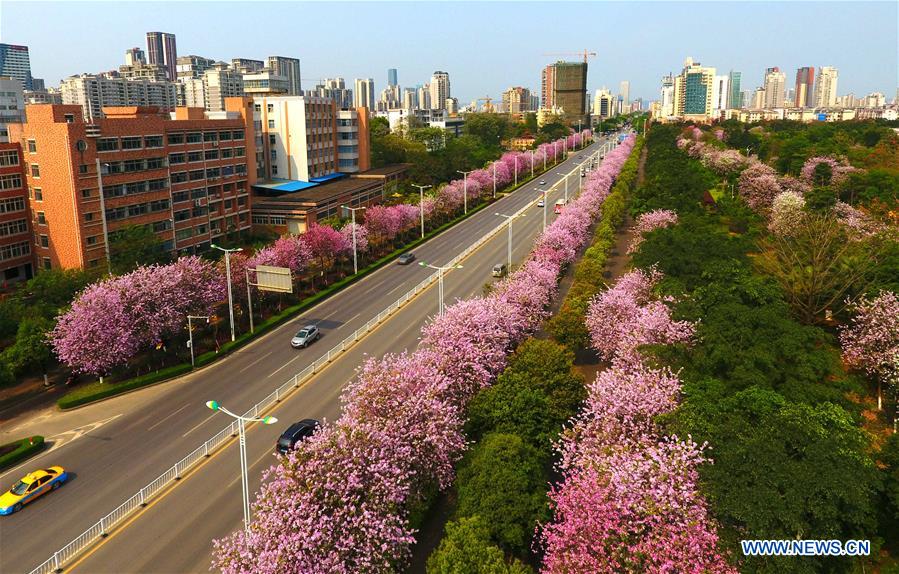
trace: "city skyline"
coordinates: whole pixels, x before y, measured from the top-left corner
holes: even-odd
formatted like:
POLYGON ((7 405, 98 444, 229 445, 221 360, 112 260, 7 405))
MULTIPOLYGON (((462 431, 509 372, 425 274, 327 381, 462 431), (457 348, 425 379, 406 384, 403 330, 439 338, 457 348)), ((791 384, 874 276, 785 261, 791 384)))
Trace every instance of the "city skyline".
MULTIPOLYGON (((765 69, 777 66, 789 76, 802 66, 832 66, 840 70, 840 94, 882 92, 888 95, 896 88, 896 4, 884 2, 852 3, 853 8, 865 11, 864 22, 845 18, 845 3, 720 3, 704 20, 709 31, 756 18, 760 25, 728 30, 728 42, 723 44, 715 33, 685 34, 691 8, 707 7, 709 3, 564 4, 565 8, 582 9, 587 20, 631 19, 639 14, 643 28, 639 34, 624 27, 603 27, 604 39, 573 46, 547 39, 555 34, 566 39, 567 19, 550 12, 517 10, 515 27, 495 27, 490 20, 509 16, 499 4, 463 3, 479 9, 470 12, 478 15, 456 30, 479 41, 466 43, 446 33, 433 34, 413 52, 401 48, 405 40, 390 31, 415 21, 401 12, 383 9, 384 4, 320 3, 276 4, 285 16, 272 22, 262 44, 251 35, 237 33, 240 24, 223 12, 210 13, 206 3, 182 3, 177 13, 158 10, 160 2, 131 4, 127 21, 106 10, 102 16, 108 24, 92 41, 83 41, 76 57, 61 57, 51 44, 66 36, 69 24, 97 3, 72 4, 6 2, 0 31, 6 42, 30 47, 32 74, 54 87, 66 76, 116 69, 123 62, 126 49, 141 45, 148 31, 162 30, 176 35, 179 55, 195 55, 226 61, 236 58, 263 58, 270 53, 301 59, 304 89, 312 89, 319 78, 342 76, 349 79, 375 77, 375 92, 384 88, 387 69, 396 68, 405 88, 425 84, 435 70, 446 70, 452 78, 454 95, 464 104, 487 93, 497 100, 508 87, 519 85, 538 93, 542 68, 557 60, 579 61, 573 54, 585 48, 600 54, 589 60, 587 87, 589 94, 604 86, 614 90, 623 81, 630 81, 630 99, 657 100, 659 77, 676 70, 687 56, 722 72, 741 71, 744 91, 763 85, 765 69), (295 14, 305 17, 339 17, 339 12, 350 9, 359 16, 357 23, 348 21, 340 43, 327 42, 325 29, 304 28, 304 42, 287 33, 295 14), (815 33, 803 35, 802 53, 784 53, 782 37, 802 30, 801 22, 814 13, 815 33), (40 9, 41 28, 28 26, 40 9), (557 57, 545 54, 569 53, 573 55, 557 57)), ((454 17, 458 3, 434 3, 429 9, 436 19, 454 17)), ((240 2, 219 5, 236 8, 240 2)))

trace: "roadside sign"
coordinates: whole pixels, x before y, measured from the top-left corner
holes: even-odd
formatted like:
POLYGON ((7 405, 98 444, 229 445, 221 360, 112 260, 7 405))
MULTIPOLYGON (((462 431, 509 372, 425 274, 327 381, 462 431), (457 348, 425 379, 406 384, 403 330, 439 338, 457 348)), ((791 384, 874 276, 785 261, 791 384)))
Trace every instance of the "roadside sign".
POLYGON ((256 285, 260 290, 267 291, 285 293, 292 293, 292 282, 290 268, 260 265, 255 268, 256 274, 256 285))

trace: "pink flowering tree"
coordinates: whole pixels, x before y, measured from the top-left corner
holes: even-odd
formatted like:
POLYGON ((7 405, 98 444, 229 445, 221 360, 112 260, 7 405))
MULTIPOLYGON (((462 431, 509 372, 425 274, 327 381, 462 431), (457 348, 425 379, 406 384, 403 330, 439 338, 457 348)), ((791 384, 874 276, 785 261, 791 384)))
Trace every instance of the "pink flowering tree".
POLYGON ((899 391, 899 299, 895 293, 885 290, 878 297, 862 299, 850 308, 856 312, 850 323, 841 330, 840 337, 844 360, 850 366, 864 371, 878 381, 878 410, 882 409, 882 386, 885 382, 892 391, 899 391))
POLYGON ((657 229, 666 228, 677 224, 678 219, 676 212, 669 210, 659 209, 641 214, 638 218, 633 230, 634 236, 628 248, 627 253, 632 254, 636 252, 644 239, 645 234, 657 229))
POLYGON ((801 178, 810 184, 819 185, 829 185, 838 186, 844 183, 848 179, 848 174, 856 170, 843 158, 838 159, 830 156, 816 156, 808 159, 803 165, 801 169, 801 178))
POLYGON ((343 240, 350 250, 353 248, 355 234, 355 243, 357 254, 364 254, 368 249, 368 229, 365 225, 357 224, 347 223, 341 228, 340 232, 343 237, 343 240))
POLYGON ((314 261, 316 261, 320 271, 325 274, 331 269, 338 257, 346 254, 351 247, 347 245, 344 235, 339 231, 329 226, 312 223, 300 237, 314 261))
POLYGON ((776 235, 785 237, 790 235, 801 226, 804 220, 804 211, 805 201, 803 197, 795 192, 786 191, 779 194, 774 198, 769 218, 769 230, 776 235))
POLYGON ((839 222, 843 225, 849 238, 854 241, 860 241, 874 236, 887 230, 885 226, 861 210, 841 201, 837 201, 833 208, 834 214, 839 222))
POLYGON ((738 189, 741 196, 754 211, 764 213, 769 209, 774 199, 782 190, 778 177, 774 169, 767 165, 757 161, 741 172, 738 182, 738 189))

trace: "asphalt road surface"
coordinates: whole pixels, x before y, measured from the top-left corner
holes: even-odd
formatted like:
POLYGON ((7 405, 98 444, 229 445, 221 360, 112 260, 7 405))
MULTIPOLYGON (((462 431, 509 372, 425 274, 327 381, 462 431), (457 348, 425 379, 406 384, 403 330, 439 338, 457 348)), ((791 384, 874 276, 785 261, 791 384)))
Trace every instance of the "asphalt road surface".
MULTIPOLYGON (((30 462, 26 466, 62 465, 73 473, 73 479, 61 489, 34 502, 19 513, 0 519, 0 573, 28 572, 230 422, 225 415, 207 410, 205 401, 216 400, 233 412, 243 412, 382 310, 434 271, 415 264, 407 266, 390 264, 220 362, 176 381, 137 393, 92 406, 95 421, 63 434, 62 445, 30 462), (291 348, 288 341, 301 325, 316 323, 323 333, 320 340, 303 351, 291 348)), ((77 561, 73 571, 89 573, 110 572, 209 572, 212 539, 222 537, 242 525, 241 486, 236 440, 218 452, 77 561)), ((247 430, 247 450, 252 494, 258 490, 263 470, 274 463, 273 449, 276 439, 290 423, 305 418, 335 420, 339 415, 339 395, 365 357, 416 348, 422 325, 438 310, 436 282, 342 355, 270 413, 280 419, 276 425, 256 425, 247 430)), ((558 172, 567 172, 600 147, 599 142, 584 150, 572 153, 567 161, 415 250, 418 260, 442 265, 503 220, 493 213, 511 213, 538 199, 539 180, 546 180, 548 221, 553 220, 552 205, 563 193, 558 172)), ((445 276, 445 299, 447 303, 479 294, 491 279, 491 266, 507 260, 507 235, 503 230, 445 276)), ((513 261, 520 262, 529 252, 543 222, 543 209, 535 206, 513 223, 513 261)), ((4 486, 29 469, 24 467, 0 476, 4 486)), ((577 174, 569 178, 571 196, 577 191, 577 174)))

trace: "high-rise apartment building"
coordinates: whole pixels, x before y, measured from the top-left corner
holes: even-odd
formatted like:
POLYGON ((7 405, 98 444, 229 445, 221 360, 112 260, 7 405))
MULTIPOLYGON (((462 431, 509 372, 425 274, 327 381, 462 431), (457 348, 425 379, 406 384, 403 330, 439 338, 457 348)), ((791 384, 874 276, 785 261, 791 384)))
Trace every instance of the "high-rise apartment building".
POLYGON ((0 76, 0 142, 8 142, 8 124, 13 123, 18 123, 24 121, 25 113, 25 105, 24 92, 21 81, 18 78, 6 76, 0 76))
POLYGON ((140 79, 130 80, 106 74, 84 74, 64 79, 60 85, 63 104, 76 104, 82 106, 84 117, 89 120, 103 117, 103 107, 142 106, 151 106, 166 110, 172 110, 177 106, 179 90, 175 82, 140 79))
MULTIPOLYGON (((0 143, 0 290, 5 290, 9 284, 29 279, 33 276, 33 248, 34 238, 32 234, 31 217, 28 210, 28 201, 22 149, 19 143, 0 143)), ((42 211, 37 211, 35 222, 42 227, 46 225, 46 219, 42 211)))
POLYGON ((875 92, 866 96, 863 103, 864 107, 869 108, 883 108, 886 104, 886 98, 885 94, 879 92, 875 92))
POLYGON ((267 59, 267 67, 273 71, 276 75, 287 78, 287 95, 302 95, 300 60, 296 58, 285 57, 281 56, 269 56, 267 59))
POLYGON ((815 67, 802 67, 797 69, 794 91, 794 99, 793 106, 800 108, 809 108, 814 107, 814 85, 815 67))
POLYGON ((629 106, 630 102, 631 102, 629 92, 630 85, 629 81, 621 81, 619 85, 619 94, 622 98, 623 101, 626 106, 629 106))
POLYGON ((392 68, 387 70, 387 86, 394 86, 398 85, 398 78, 397 69, 392 68))
POLYGON ((163 66, 166 70, 167 79, 174 82, 177 78, 176 59, 177 61, 176 39, 174 34, 161 32, 148 32, 146 36, 148 49, 148 63, 163 66))
POLYGON ((730 91, 727 108, 730 109, 738 109, 743 107, 741 88, 741 72, 737 71, 730 71, 728 77, 729 91, 730 91))
POLYGON ((417 93, 416 88, 405 88, 403 91, 403 109, 408 110, 414 110, 419 108, 417 93))
POLYGON ((783 108, 785 100, 785 74, 780 71, 778 67, 766 68, 763 87, 765 94, 764 107, 767 109, 783 108))
POLYGON ((367 108, 359 108, 357 109, 346 109, 337 111, 337 132, 338 172, 343 173, 356 173, 367 171, 370 167, 369 113, 367 108))
POLYGON ((430 84, 425 84, 417 88, 417 97, 419 109, 426 110, 432 109, 430 93, 430 84))
POLYGON ((247 164, 256 155, 252 130, 252 106, 246 99, 230 99, 225 112, 208 112, 194 108, 179 108, 169 115, 154 108, 134 107, 104 108, 104 116, 86 124, 80 109, 72 105, 45 105, 28 107, 26 123, 11 126, 10 135, 24 147, 27 166, 26 175, 33 220, 46 222, 36 224, 34 251, 39 268, 68 268, 105 267, 110 237, 129 225, 145 226, 158 234, 166 249, 177 253, 201 250, 223 234, 251 227, 249 187, 255 182, 255 170, 247 164))
POLYGON ((764 87, 758 87, 755 91, 752 96, 752 103, 750 107, 752 109, 762 109, 765 107, 766 97, 766 92, 764 87))
POLYGON ((24 89, 29 90, 33 89, 33 79, 31 73, 29 50, 28 46, 0 43, 0 76, 11 77, 19 79, 24 89))
POLYGON ((530 106, 531 94, 528 88, 520 87, 512 87, 502 93, 502 99, 503 109, 509 113, 514 114, 519 114, 523 112, 531 111, 530 106))
POLYGON ((374 82, 372 78, 364 79, 356 78, 354 83, 353 100, 353 108, 366 108, 371 111, 375 106, 374 93, 374 82))
POLYGON ((729 86, 729 75, 716 75, 713 79, 712 102, 712 118, 718 118, 722 117, 724 112, 728 107, 728 100, 730 95, 729 86))
POLYGON ((244 75, 223 62, 217 62, 204 72, 201 80, 205 94, 205 106, 199 106, 211 111, 225 111, 227 98, 241 97, 245 95, 244 82, 244 75))
POLYGON ((674 116, 675 110, 675 78, 672 74, 662 77, 661 87, 659 113, 661 118, 666 118, 674 116))
POLYGON ((259 71, 265 67, 265 61, 242 58, 235 58, 231 60, 231 67, 237 70, 245 73, 259 71))
POLYGON ((555 82, 555 69, 554 65, 549 65, 544 67, 541 73, 541 107, 545 109, 551 109, 555 107, 553 99, 553 94, 555 82))
POLYGON ((431 81, 429 85, 431 109, 447 109, 446 102, 451 97, 451 91, 449 74, 441 71, 435 71, 432 76, 431 81))
POLYGON ((134 66, 140 64, 146 65, 147 63, 146 56, 144 50, 138 47, 133 47, 125 51, 125 66, 134 66))
POLYGON ((674 115, 687 119, 699 121, 707 120, 712 115, 714 80, 717 70, 713 67, 704 67, 698 62, 694 62, 689 56, 685 61, 685 65, 680 75, 675 77, 674 92, 675 98, 674 115))
POLYGON ((353 90, 347 88, 344 78, 338 77, 339 78, 324 79, 322 84, 316 85, 314 89, 310 90, 306 90, 305 95, 332 99, 337 105, 338 109, 348 109, 354 106, 354 99, 353 90))
POLYGON ((249 95, 288 95, 290 88, 290 82, 287 77, 277 74, 272 69, 265 68, 255 71, 243 73, 244 94, 249 95))
POLYGON ((385 89, 381 91, 379 99, 376 105, 379 110, 383 110, 398 109, 402 107, 402 96, 399 85, 388 85, 385 89))
POLYGON ((176 61, 176 72, 178 81, 184 81, 188 79, 198 79, 202 78, 205 71, 211 68, 217 62, 213 59, 195 55, 179 56, 176 61))
POLYGON ((566 119, 570 121, 587 123, 586 92, 587 64, 583 62, 564 62, 560 61, 552 65, 552 104, 554 108, 560 109, 566 119))
MULTIPOLYGON (((168 81, 168 69, 160 65, 143 63, 139 61, 131 65, 126 64, 119 67, 118 72, 115 77, 131 80, 143 79, 160 82, 168 81)), ((128 59, 126 54, 126 60, 128 59)))
POLYGON ((836 105, 837 94, 838 72, 835 67, 826 66, 820 68, 814 88, 814 93, 815 107, 823 108, 826 107, 832 107, 836 105))
POLYGON ((615 115, 617 100, 606 87, 596 90, 593 105, 593 115, 601 119, 609 118, 615 115))

